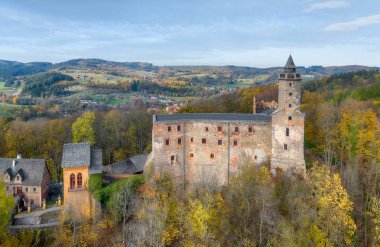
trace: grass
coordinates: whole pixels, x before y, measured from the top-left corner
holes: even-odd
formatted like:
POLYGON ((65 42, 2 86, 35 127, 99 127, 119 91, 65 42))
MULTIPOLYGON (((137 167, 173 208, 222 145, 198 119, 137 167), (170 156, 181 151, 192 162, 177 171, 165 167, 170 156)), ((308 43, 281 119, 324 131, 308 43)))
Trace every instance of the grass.
POLYGON ((7 111, 10 109, 14 108, 18 108, 22 106, 18 105, 4 104, 0 104, 0 116, 5 116, 7 115, 7 111))

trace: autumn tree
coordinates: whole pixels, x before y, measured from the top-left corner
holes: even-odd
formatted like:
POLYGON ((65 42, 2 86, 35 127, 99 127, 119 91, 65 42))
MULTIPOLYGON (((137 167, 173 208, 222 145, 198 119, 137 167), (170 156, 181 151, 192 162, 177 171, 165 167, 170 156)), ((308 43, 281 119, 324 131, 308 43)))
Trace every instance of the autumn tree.
POLYGON ((337 245, 344 243, 347 245, 351 245, 356 231, 356 226, 350 214, 352 213, 353 208, 353 204, 350 200, 348 194, 342 184, 338 173, 332 173, 324 166, 319 166, 315 165, 309 173, 311 186, 313 197, 313 201, 317 208, 317 213, 316 224, 321 230, 327 234, 330 243, 337 245))
POLYGON ((13 198, 7 195, 5 183, 3 181, 1 177, 0 180, 0 245, 7 232, 7 228, 14 205, 14 201, 13 198))
POLYGON ((93 125, 95 120, 95 116, 94 112, 85 112, 73 123, 72 128, 73 142, 89 142, 93 144, 95 143, 95 136, 94 129, 93 125))

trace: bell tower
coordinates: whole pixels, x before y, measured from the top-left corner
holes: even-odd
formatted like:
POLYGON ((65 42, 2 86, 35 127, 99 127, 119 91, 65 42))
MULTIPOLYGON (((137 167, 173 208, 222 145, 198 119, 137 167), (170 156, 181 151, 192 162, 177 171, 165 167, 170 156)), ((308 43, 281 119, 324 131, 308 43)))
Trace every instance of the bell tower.
POLYGON ((275 175, 277 168, 286 171, 291 170, 302 174, 305 172, 304 149, 304 115, 300 110, 300 106, 301 90, 300 86, 301 78, 301 74, 297 73, 297 69, 295 64, 291 55, 290 55, 284 68, 284 72, 278 74, 278 108, 272 115, 272 143, 271 166, 271 170, 275 175))

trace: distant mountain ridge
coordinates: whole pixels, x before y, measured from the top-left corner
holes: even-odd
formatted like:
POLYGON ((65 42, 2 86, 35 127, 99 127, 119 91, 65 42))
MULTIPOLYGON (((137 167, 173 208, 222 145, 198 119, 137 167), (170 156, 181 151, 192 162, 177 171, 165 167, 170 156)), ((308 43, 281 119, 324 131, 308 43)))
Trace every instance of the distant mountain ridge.
MULTIPOLYGON (((169 71, 171 73, 183 72, 194 73, 230 73, 234 76, 239 75, 260 74, 265 73, 271 75, 269 80, 273 80, 278 72, 282 70, 282 67, 259 68, 244 66, 227 65, 223 66, 156 66, 151 63, 143 62, 118 62, 105 60, 101 59, 91 58, 89 59, 74 59, 59 63, 41 62, 33 62, 25 63, 14 61, 0 60, 0 80, 13 79, 19 76, 25 76, 47 71, 51 70, 82 69, 106 71, 114 73, 118 73, 130 70, 153 72, 169 71)), ((315 78, 354 71, 365 70, 380 69, 377 67, 372 67, 357 65, 349 65, 347 66, 332 66, 328 67, 316 66, 305 67, 301 66, 298 67, 299 72, 305 75, 309 75, 315 78)))

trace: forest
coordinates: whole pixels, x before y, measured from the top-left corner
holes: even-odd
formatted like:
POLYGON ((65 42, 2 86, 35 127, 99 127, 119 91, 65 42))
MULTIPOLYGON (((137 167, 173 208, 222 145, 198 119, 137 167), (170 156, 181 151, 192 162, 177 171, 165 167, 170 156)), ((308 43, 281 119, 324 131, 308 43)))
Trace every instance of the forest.
MULTIPOLYGON (((144 174, 108 185, 101 184, 97 178, 92 178, 90 189, 105 206, 99 221, 62 219, 62 224, 55 230, 24 231, 13 234, 6 231, 7 220, 12 204, 0 183, 0 213, 5 217, 0 217, 0 244, 7 246, 197 246, 380 246, 380 146, 379 98, 380 71, 360 71, 306 82, 303 86, 301 110, 306 114, 305 125, 305 151, 307 174, 305 178, 281 173, 272 177, 267 166, 258 167, 251 164, 242 164, 238 175, 225 187, 219 188, 210 184, 200 184, 187 187, 186 192, 167 176, 157 176, 149 166, 144 174)), ((130 110, 90 111, 64 118, 23 120, 17 119, 2 119, 0 131, 0 157, 13 157, 19 152, 26 157, 44 157, 55 182, 61 179, 61 155, 63 142, 92 141, 97 148, 103 148, 104 165, 125 159, 135 154, 148 153, 151 149, 152 116, 141 107, 130 110)), ((277 100, 277 85, 272 85, 237 90, 231 93, 211 97, 183 107, 181 112, 252 112, 252 99, 277 100)))

